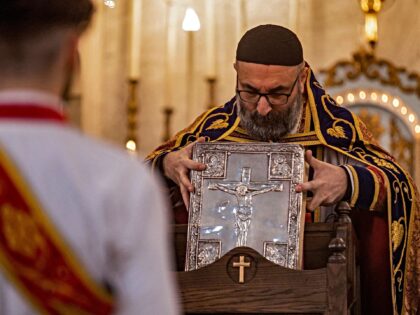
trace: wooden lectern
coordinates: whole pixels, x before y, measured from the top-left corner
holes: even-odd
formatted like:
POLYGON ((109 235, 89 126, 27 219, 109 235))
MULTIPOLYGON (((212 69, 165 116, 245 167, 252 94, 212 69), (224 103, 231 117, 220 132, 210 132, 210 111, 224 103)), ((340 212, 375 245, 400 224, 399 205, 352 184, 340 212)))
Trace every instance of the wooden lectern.
POLYGON ((349 214, 350 209, 347 203, 343 202, 337 207, 338 219, 335 223, 310 223, 305 225, 304 248, 304 270, 294 270, 281 267, 269 261, 252 249, 247 247, 238 247, 225 254, 221 259, 207 266, 194 271, 184 272, 187 232, 187 225, 175 225, 175 245, 177 264, 177 276, 183 309, 186 314, 286 314, 290 313, 311 314, 356 314, 360 312, 359 301, 356 288, 357 284, 355 256, 355 239, 349 214))

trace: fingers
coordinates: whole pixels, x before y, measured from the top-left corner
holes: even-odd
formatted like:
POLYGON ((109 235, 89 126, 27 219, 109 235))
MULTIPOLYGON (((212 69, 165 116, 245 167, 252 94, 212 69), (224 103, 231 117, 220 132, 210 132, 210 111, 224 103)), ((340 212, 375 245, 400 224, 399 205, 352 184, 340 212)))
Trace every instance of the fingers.
POLYGON ((309 162, 312 157, 312 152, 311 150, 307 150, 305 153, 305 160, 308 164, 309 162))
POLYGON ((183 163, 184 167, 186 167, 188 169, 193 170, 202 171, 206 169, 206 164, 191 160, 184 160, 183 163))
POLYGON ((314 211, 315 207, 314 209, 311 204, 313 198, 311 197, 307 197, 306 200, 306 210, 310 211, 314 211))
POLYGON ((297 185, 296 184, 295 191, 298 192, 302 192, 313 191, 315 187, 313 181, 308 181, 310 182, 301 183, 297 185))
POLYGON ((307 150, 305 153, 305 160, 315 171, 320 165, 324 162, 322 162, 314 157, 311 150, 307 150))
POLYGON ((190 193, 194 191, 194 188, 190 181, 189 176, 190 170, 201 171, 206 170, 206 164, 195 161, 192 160, 192 151, 195 144, 205 142, 205 137, 200 137, 195 141, 189 144, 183 148, 178 151, 170 152, 164 159, 163 163, 164 175, 173 180, 180 188, 181 194, 185 205, 188 210, 189 203, 189 199, 190 193))
POLYGON ((196 142, 193 142, 189 144, 180 150, 182 151, 190 153, 192 153, 193 146, 194 146, 196 142))
POLYGON ((206 169, 206 164, 198 162, 191 160, 192 156, 192 150, 196 142, 197 143, 201 143, 205 142, 205 137, 199 137, 198 139, 190 144, 184 148, 187 155, 188 159, 183 160, 182 165, 183 163, 184 168, 180 171, 179 175, 180 179, 180 189, 183 201, 185 205, 187 210, 189 210, 190 193, 194 192, 194 188, 190 181, 188 174, 189 174, 189 170, 193 170, 202 171, 206 169))
POLYGON ((189 210, 189 195, 191 193, 187 190, 185 186, 181 185, 180 186, 180 190, 184 204, 185 204, 187 210, 189 210))
POLYGON ((183 186, 187 191, 192 192, 193 192, 194 189, 186 172, 179 174, 179 186, 183 186))
POLYGON ((311 197, 306 199, 306 209, 310 211, 313 211, 320 206, 321 206, 322 203, 320 199, 315 197, 311 197))
POLYGON ((306 200, 306 209, 310 211, 314 211, 315 209, 321 205, 321 201, 318 197, 318 194, 314 191, 316 191, 316 186, 313 181, 309 181, 311 182, 307 182, 296 185, 295 190, 298 194, 300 192, 302 193, 310 191, 314 193, 314 197, 307 197, 306 200))

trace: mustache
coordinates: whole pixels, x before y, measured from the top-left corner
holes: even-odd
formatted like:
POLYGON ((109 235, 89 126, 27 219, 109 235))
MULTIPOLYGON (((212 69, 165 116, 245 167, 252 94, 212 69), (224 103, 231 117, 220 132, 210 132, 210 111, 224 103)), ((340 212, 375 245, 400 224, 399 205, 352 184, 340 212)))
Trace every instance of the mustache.
POLYGON ((283 121, 290 116, 290 109, 286 110, 281 112, 276 112, 272 111, 268 113, 268 114, 264 116, 260 115, 257 111, 250 113, 250 117, 249 117, 253 122, 254 124, 262 127, 267 125, 272 126, 277 125, 279 121, 283 121))
POLYGON ((295 101, 288 107, 280 111, 273 110, 265 115, 261 115, 256 109, 252 111, 249 110, 239 102, 239 115, 241 120, 241 124, 244 129, 248 131, 249 135, 256 140, 265 141, 278 141, 290 132, 296 124, 300 116, 299 114, 303 105, 302 95, 298 95, 295 101))

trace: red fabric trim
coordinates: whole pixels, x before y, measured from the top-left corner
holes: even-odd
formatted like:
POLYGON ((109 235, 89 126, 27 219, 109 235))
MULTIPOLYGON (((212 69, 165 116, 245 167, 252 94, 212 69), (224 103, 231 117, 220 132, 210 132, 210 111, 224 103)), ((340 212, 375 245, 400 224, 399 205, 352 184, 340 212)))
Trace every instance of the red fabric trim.
POLYGON ((376 167, 374 166, 368 166, 367 168, 373 172, 376 176, 379 184, 379 189, 377 202, 374 210, 378 211, 382 211, 386 209, 387 192, 386 181, 383 172, 376 167))
POLYGON ((63 249, 55 242, 51 231, 44 225, 36 214, 31 201, 26 199, 21 187, 14 180, 6 166, 0 164, 0 180, 2 184, 2 191, 0 195, 0 251, 6 262, 6 270, 15 282, 19 284, 37 305, 47 314, 55 315, 64 314, 59 310, 79 310, 91 314, 106 315, 111 314, 114 306, 112 302, 106 300, 95 292, 80 278, 78 273, 69 262, 63 253, 63 249))
POLYGON ((388 238, 388 224, 386 216, 379 212, 365 211, 358 211, 356 210, 352 212, 352 219, 355 230, 359 240, 358 246, 359 254, 362 314, 370 314, 393 315, 393 310, 391 288, 391 274, 389 261, 390 257, 388 238))
POLYGON ((66 121, 65 117, 60 111, 53 108, 40 105, 32 104, 7 104, 0 106, 0 119, 14 119, 12 118, 21 119, 26 119, 35 120, 39 119, 44 120, 52 120, 62 122, 66 121))

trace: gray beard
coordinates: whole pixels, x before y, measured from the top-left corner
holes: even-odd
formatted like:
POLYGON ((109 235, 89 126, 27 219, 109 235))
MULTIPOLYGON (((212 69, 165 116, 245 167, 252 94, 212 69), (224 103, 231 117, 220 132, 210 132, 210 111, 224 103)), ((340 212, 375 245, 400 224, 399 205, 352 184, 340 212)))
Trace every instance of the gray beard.
POLYGON ((300 116, 303 103, 303 97, 301 93, 299 93, 294 102, 286 110, 280 111, 271 110, 266 116, 262 116, 255 110, 252 112, 243 107, 239 99, 238 100, 238 113, 241 120, 241 125, 253 139, 265 142, 272 141, 276 142, 282 139, 286 135, 290 133, 296 126, 301 118, 300 116))

